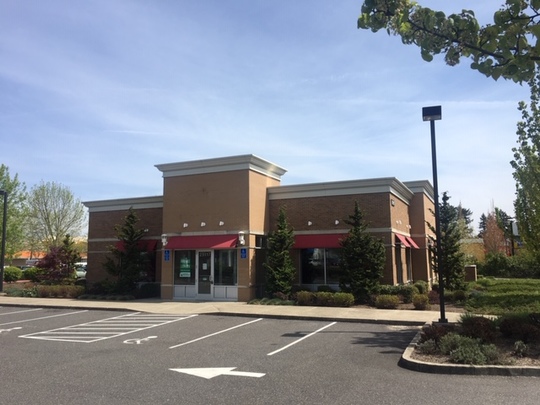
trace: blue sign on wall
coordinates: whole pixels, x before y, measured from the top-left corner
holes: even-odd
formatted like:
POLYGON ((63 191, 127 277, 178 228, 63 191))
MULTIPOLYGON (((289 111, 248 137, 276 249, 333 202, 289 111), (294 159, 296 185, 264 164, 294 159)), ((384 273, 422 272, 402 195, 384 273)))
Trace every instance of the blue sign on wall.
POLYGON ((242 248, 240 249, 241 259, 246 259, 247 257, 247 250, 246 248, 242 248))
POLYGON ((168 262, 169 260, 170 262, 170 250, 164 250, 164 261, 168 262))

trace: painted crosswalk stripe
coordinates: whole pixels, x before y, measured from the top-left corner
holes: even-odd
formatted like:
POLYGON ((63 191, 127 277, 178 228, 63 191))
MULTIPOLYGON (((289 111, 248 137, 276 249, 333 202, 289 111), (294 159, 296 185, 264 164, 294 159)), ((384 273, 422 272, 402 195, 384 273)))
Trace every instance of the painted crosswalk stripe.
POLYGON ((135 313, 96 321, 30 334, 19 336, 23 338, 53 341, 90 343, 113 338, 168 324, 193 317, 198 315, 158 315, 135 313))

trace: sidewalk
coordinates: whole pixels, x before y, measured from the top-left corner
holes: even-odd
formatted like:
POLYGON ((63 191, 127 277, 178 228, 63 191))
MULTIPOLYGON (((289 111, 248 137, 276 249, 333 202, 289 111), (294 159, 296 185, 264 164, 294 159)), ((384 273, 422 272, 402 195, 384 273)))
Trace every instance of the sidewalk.
MULTIPOLYGON (((10 297, 0 294, 0 306, 23 306, 106 310, 125 310, 161 314, 211 314, 279 318, 288 318, 326 320, 348 322, 357 322, 420 326, 426 323, 436 321, 440 318, 439 312, 433 311, 399 310, 385 310, 370 308, 345 308, 327 307, 291 306, 249 305, 243 302, 198 302, 166 301, 153 299, 129 301, 114 301, 82 300, 58 298, 34 298, 10 297)), ((456 322, 462 314, 451 312, 445 312, 449 322, 456 322)))

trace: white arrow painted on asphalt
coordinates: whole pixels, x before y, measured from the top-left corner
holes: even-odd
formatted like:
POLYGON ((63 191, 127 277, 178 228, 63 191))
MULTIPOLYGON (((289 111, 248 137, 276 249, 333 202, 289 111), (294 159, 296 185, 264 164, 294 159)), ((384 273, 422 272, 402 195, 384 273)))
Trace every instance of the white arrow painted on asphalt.
POLYGON ((234 371, 236 367, 224 367, 220 368, 172 368, 169 370, 204 378, 209 379, 222 375, 238 376, 259 378, 264 376, 266 374, 264 373, 245 372, 239 371, 234 371))

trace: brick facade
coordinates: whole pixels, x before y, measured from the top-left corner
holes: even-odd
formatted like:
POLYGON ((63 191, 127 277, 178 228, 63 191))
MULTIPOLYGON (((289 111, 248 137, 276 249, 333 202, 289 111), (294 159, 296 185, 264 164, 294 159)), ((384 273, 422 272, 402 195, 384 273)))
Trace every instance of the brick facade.
MULTIPOLYGON (((155 255, 156 281, 161 283, 162 299, 223 299, 247 301, 262 293, 264 280, 264 246, 260 241, 274 229, 280 207, 286 207, 287 217, 297 236, 324 235, 345 235, 349 229, 344 222, 353 212, 357 200, 373 235, 382 239, 387 249, 386 268, 382 282, 392 284, 431 279, 427 246, 429 230, 425 224, 430 217, 433 206, 432 190, 429 181, 401 182, 395 178, 388 178, 283 186, 279 182, 286 170, 253 155, 238 156, 155 166, 163 173, 163 196, 89 202, 85 203, 89 209, 88 283, 94 283, 106 277, 102 264, 108 252, 107 247, 116 241, 114 227, 122 223, 129 207, 133 207, 140 219, 138 226, 148 231, 145 239, 158 241, 155 255), (215 272, 222 246, 213 246, 216 237, 226 240, 234 239, 234 246, 226 248, 235 253, 237 282, 225 285, 211 284, 208 295, 201 293, 202 268, 191 270, 197 273, 190 283, 178 284, 178 263, 175 258, 186 245, 196 252, 212 252, 213 261, 211 273, 215 272), (410 245, 405 238, 405 244, 396 235, 414 240, 410 245), (166 237, 168 245, 161 245, 161 235, 166 237), (240 244, 241 237, 246 241, 240 244)), ((299 271, 297 282, 301 282, 301 250, 293 248, 292 257, 299 271)))

